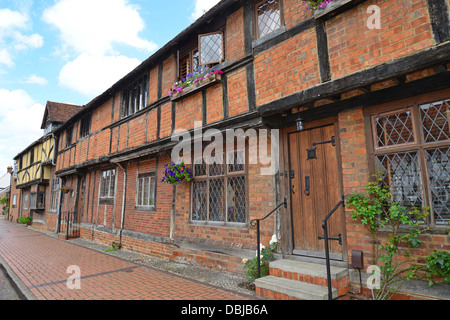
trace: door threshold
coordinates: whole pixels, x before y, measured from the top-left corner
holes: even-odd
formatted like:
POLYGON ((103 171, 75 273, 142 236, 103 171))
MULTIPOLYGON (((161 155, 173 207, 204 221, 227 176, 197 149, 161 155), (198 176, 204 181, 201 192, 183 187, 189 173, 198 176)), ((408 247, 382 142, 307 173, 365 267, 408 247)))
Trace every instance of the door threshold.
MULTIPOLYGON (((280 255, 280 258, 285 259, 300 261, 304 262, 313 263, 324 265, 326 265, 326 259, 324 258, 310 256, 304 255, 300 255, 292 253, 293 254, 284 254, 280 255)), ((342 257, 340 260, 336 260, 330 259, 330 265, 332 266, 346 268, 348 267, 348 263, 347 261, 343 261, 342 257)), ((275 255, 277 259, 279 255, 275 255)))

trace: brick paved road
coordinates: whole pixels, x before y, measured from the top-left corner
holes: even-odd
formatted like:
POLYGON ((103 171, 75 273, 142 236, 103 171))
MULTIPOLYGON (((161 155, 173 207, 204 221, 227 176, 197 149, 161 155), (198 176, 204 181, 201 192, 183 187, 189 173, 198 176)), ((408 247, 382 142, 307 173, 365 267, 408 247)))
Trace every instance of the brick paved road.
POLYGON ((166 272, 139 265, 99 252, 72 244, 43 234, 4 220, 0 220, 0 257, 20 281, 25 289, 39 300, 208 300, 238 300, 255 299, 250 296, 205 284, 166 272), (81 279, 81 289, 69 289, 67 285, 68 278, 76 274, 68 272, 68 267, 73 265, 79 267, 81 279))

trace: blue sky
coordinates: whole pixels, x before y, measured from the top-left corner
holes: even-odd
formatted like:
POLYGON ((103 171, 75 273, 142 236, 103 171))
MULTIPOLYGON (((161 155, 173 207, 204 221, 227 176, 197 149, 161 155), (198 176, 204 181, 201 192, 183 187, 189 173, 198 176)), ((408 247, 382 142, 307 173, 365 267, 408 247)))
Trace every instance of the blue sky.
POLYGON ((216 0, 197 0, 188 2, 180 0, 165 1, 133 0, 0 0, 0 174, 13 164, 12 158, 42 135, 40 127, 46 102, 51 101, 84 105, 103 92, 191 24, 207 10, 220 1, 216 0))

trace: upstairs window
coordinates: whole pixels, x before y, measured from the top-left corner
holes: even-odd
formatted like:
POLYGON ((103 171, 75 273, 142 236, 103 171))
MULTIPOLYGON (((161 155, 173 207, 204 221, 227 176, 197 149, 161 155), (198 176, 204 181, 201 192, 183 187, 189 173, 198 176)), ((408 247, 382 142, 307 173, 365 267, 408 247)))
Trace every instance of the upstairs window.
POLYGON ((196 49, 191 49, 178 54, 178 79, 182 80, 187 77, 190 73, 202 72, 224 61, 225 60, 224 39, 224 35, 222 31, 199 35, 196 49))
POLYGON ((282 17, 282 5, 281 0, 266 0, 258 3, 255 10, 256 14, 256 27, 258 39, 263 37, 267 35, 280 28, 283 24, 282 17))
POLYGON ((91 115, 87 116, 81 120, 80 131, 80 138, 83 138, 89 135, 90 134, 91 124, 91 115))
POLYGON ((216 33, 205 34, 199 36, 199 64, 203 66, 204 65, 211 65, 220 63, 224 60, 224 56, 223 33, 221 32, 214 32, 216 33))
POLYGON ((72 142, 72 138, 73 128, 72 126, 70 127, 66 130, 66 147, 70 146, 72 142))
POLYGON ((148 104, 148 97, 149 89, 148 74, 133 83, 133 84, 123 91, 122 110, 122 118, 132 115, 141 110, 145 108, 148 104))

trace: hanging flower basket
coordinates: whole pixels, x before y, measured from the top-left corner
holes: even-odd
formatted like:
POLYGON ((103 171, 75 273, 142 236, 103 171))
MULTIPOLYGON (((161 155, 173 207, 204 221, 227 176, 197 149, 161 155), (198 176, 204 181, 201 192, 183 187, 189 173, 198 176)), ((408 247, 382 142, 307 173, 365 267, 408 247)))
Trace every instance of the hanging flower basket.
POLYGON ((69 192, 73 190, 69 187, 63 187, 59 189, 61 191, 65 194, 69 193, 69 192))
POLYGON ((176 185, 183 182, 184 181, 190 182, 192 179, 192 173, 188 167, 187 168, 183 161, 180 164, 170 163, 165 166, 164 176, 162 180, 162 182, 168 183, 174 185, 176 185))

